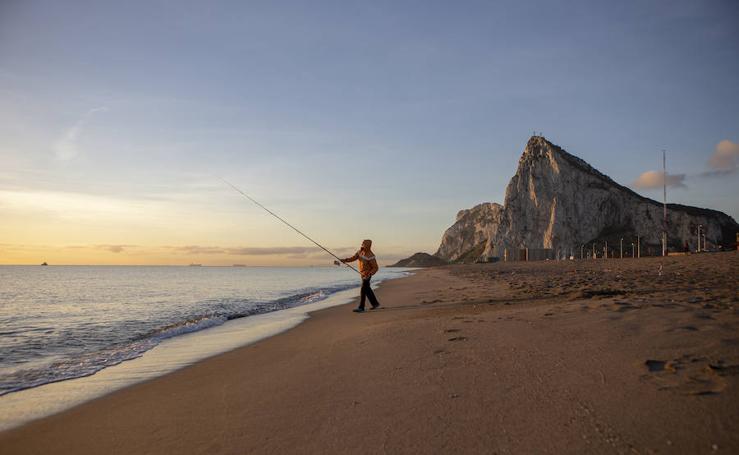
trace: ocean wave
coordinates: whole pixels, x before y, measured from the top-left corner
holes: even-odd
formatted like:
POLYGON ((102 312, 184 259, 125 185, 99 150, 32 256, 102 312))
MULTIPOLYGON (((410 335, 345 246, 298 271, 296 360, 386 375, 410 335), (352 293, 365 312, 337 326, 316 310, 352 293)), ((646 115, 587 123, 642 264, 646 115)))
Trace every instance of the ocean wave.
MULTIPOLYGON (((0 396, 10 393, 39 386, 50 383, 92 375, 101 370, 139 357, 166 339, 218 326, 230 320, 267 313, 318 302, 337 292, 355 287, 357 284, 344 284, 316 289, 305 289, 293 294, 270 300, 259 301, 235 298, 213 299, 202 302, 202 308, 215 309, 212 311, 190 315, 158 327, 125 341, 86 352, 78 353, 68 358, 49 362, 29 368, 19 368, 0 375, 0 396)), ((116 328, 112 326, 111 331, 115 332, 116 328)), ((118 326, 119 331, 126 330, 118 326)))

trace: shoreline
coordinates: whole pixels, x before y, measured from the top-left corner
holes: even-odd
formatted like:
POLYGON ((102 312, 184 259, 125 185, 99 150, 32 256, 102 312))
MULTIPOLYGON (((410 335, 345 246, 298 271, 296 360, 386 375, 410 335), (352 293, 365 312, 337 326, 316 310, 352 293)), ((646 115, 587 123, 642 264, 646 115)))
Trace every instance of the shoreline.
POLYGON ((739 297, 735 283, 739 272, 739 255, 727 253, 702 257, 550 263, 515 263, 448 267, 419 271, 414 275, 384 283, 377 292, 385 310, 356 315, 345 304, 312 313, 309 320, 277 336, 196 363, 162 377, 128 387, 58 414, 0 433, 2 453, 267 453, 412 452, 529 453, 596 452, 729 453, 739 449, 739 297))
MULTIPOLYGON (((343 306, 358 300, 357 293, 359 286, 339 291, 319 301, 286 309, 229 320, 219 325, 165 339, 153 348, 136 357, 102 369, 88 375, 55 381, 9 393, 0 397, 0 432, 17 428, 37 420, 52 416, 96 399, 102 398, 121 389, 158 378, 194 364, 236 349, 242 348, 288 331, 309 319, 311 314, 336 306, 343 306)), ((398 277, 387 277, 374 286, 406 276, 402 275, 398 277)))

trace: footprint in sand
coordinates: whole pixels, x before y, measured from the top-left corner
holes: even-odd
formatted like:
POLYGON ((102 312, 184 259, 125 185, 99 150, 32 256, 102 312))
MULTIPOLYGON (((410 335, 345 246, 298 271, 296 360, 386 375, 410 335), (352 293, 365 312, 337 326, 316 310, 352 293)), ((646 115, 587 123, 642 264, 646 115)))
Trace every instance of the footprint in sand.
POLYGON ((462 329, 453 328, 451 329, 445 329, 444 332, 447 333, 454 333, 462 331, 460 330, 462 329))
POLYGON ((672 330, 679 331, 697 331, 699 330, 697 327, 689 325, 685 325, 687 326, 681 326, 674 329, 672 330))
POLYGON ((620 303, 617 311, 622 313, 625 312, 635 310, 639 310, 640 308, 639 306, 635 306, 627 303, 620 303))
POLYGON ((715 363, 709 363, 709 368, 716 373, 721 376, 735 376, 739 375, 739 364, 735 365, 727 365, 721 360, 715 363))
POLYGON ((463 336, 457 336, 455 337, 449 338, 448 341, 464 341, 468 340, 468 338, 463 336))
MULTIPOLYGON (((645 360, 645 366, 648 368, 649 372, 659 372, 667 370, 668 362, 660 360, 650 360, 645 360)), ((674 372, 674 368, 670 367, 670 371, 674 372)))
POLYGON ((701 311, 702 312, 696 312, 694 315, 695 318, 700 319, 712 320, 715 318, 709 314, 706 313, 701 311))
POLYGON ((705 358, 692 358, 686 355, 680 358, 669 361, 652 359, 644 361, 644 365, 648 371, 648 374, 642 375, 642 379, 651 382, 661 391, 668 391, 685 395, 706 396, 719 395, 726 387, 725 376, 731 376, 739 374, 739 365, 726 365, 721 361, 712 364, 705 358))

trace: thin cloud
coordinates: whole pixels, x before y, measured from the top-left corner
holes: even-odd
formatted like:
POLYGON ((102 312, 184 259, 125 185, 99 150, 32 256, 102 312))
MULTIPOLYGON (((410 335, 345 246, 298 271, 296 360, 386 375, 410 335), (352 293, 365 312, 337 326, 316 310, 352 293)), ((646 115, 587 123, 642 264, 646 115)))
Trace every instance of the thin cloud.
POLYGON ((64 133, 54 145, 54 151, 57 159, 65 161, 75 158, 79 153, 78 140, 88 123, 95 114, 108 111, 108 108, 103 106, 88 110, 74 125, 64 132, 64 133))
POLYGON ((238 248, 227 248, 228 254, 237 255, 257 255, 261 256, 266 255, 303 255, 308 254, 322 250, 316 247, 240 247, 238 248))
POLYGON ((227 254, 226 249, 221 247, 206 246, 194 245, 188 245, 186 246, 168 247, 176 252, 186 254, 203 255, 227 254))
POLYGON ((654 171, 646 171, 639 176, 632 184, 632 187, 640 189, 651 189, 662 188, 664 183, 669 187, 679 187, 686 188, 684 181, 687 175, 683 174, 668 174, 665 176, 662 172, 654 171))
POLYGON ((80 250, 103 250, 108 251, 114 253, 121 253, 127 250, 136 248, 140 247, 138 245, 126 244, 103 244, 91 245, 67 245, 62 247, 63 249, 80 250))
POLYGON ((110 220, 110 216, 117 216, 121 218, 126 218, 134 215, 141 216, 142 204, 136 200, 115 198, 93 194, 57 191, 27 191, 21 190, 17 191, 0 189, 0 206, 11 210, 32 211, 38 211, 55 214, 68 218, 88 218, 97 219, 104 213, 110 220))
POLYGON ((101 249, 114 253, 119 253, 123 252, 127 249, 134 248, 137 246, 135 245, 128 245, 124 244, 120 245, 116 244, 111 244, 113 245, 96 245, 95 247, 99 249, 101 249))
MULTIPOLYGON (((224 255, 247 256, 258 256, 287 255, 304 257, 316 255, 318 253, 326 253, 318 247, 304 247, 300 246, 284 247, 225 247, 213 246, 188 245, 184 246, 167 247, 179 253, 195 255, 224 255)), ((349 251, 354 251, 354 249, 349 247, 340 247, 332 250, 336 253, 341 253, 349 251)))
POLYGON ((708 163, 712 170, 704 173, 701 175, 712 176, 726 175, 736 172, 739 166, 739 145, 727 139, 719 142, 715 147, 714 153, 709 159, 708 163))

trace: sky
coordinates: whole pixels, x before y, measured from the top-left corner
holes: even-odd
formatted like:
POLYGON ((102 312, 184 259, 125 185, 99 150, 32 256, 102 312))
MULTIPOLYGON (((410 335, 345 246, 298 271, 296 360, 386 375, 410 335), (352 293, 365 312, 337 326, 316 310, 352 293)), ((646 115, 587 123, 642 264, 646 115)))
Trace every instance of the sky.
POLYGON ((667 152, 669 202, 719 209, 739 220, 739 3, 733 0, 687 1, 335 1, 272 2, 224 1, 71 1, 0 0, 0 264, 83 264, 328 265, 332 259, 220 181, 225 178, 341 256, 351 254, 366 237, 374 240, 374 251, 385 265, 420 250, 433 253, 459 210, 490 201, 500 203, 528 138, 537 131, 609 176, 648 197, 661 199, 662 149, 667 152))

